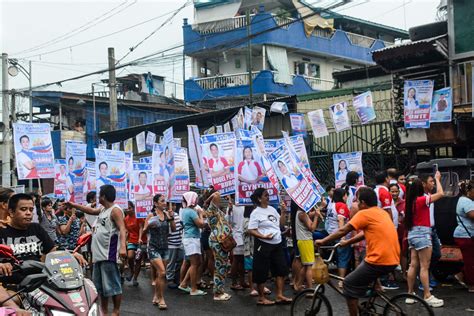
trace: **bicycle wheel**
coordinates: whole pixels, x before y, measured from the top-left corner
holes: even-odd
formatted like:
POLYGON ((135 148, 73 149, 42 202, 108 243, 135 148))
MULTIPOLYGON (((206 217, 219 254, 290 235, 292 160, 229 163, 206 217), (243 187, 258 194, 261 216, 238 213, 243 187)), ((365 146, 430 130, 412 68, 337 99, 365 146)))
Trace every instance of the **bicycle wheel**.
POLYGON ((298 294, 293 300, 291 307, 291 316, 308 316, 321 315, 332 316, 332 309, 331 305, 329 301, 325 295, 319 292, 315 294, 313 289, 305 289, 298 294))
POLYGON ((415 295, 405 293, 394 296, 390 299, 389 303, 387 303, 384 309, 383 315, 385 316, 389 315, 406 316, 434 316, 434 313, 431 307, 421 298, 415 295), (409 303, 406 303, 408 299, 409 303))

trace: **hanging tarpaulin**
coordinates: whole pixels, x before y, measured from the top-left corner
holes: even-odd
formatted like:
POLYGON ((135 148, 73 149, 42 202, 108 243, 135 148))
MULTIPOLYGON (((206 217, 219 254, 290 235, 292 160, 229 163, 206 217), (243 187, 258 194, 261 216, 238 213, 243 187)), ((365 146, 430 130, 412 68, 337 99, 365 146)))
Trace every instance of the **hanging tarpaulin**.
POLYGON ((266 49, 268 60, 274 71, 275 71, 274 76, 274 82, 288 85, 292 85, 293 83, 289 68, 288 59, 286 48, 275 46, 269 45, 265 45, 266 49))
POLYGON ((229 19, 233 23, 232 18, 236 16, 241 6, 242 0, 194 0, 195 13, 194 18, 195 24, 192 26, 202 32, 211 29, 218 29, 223 26, 225 26, 229 23, 229 19))
POLYGON ((347 103, 345 102, 341 102, 330 106, 330 111, 333 122, 334 127, 337 133, 349 129, 351 129, 351 125, 347 110, 347 103))
POLYGON ((290 116, 290 122, 292 130, 292 134, 295 135, 301 135, 306 138, 307 136, 307 131, 304 113, 292 113, 288 116, 290 116))
POLYGON ((433 80, 415 80, 413 81, 405 81, 404 86, 404 122, 405 128, 430 128, 430 111, 432 100, 434 83, 433 80))
POLYGON ((145 151, 146 149, 146 138, 145 131, 142 132, 136 135, 137 149, 139 154, 145 151))
POLYGON ((301 4, 301 0, 292 0, 293 3, 299 14, 303 19, 305 33, 307 37, 310 37, 316 27, 323 29, 328 29, 332 31, 334 24, 334 19, 327 19, 323 18, 320 14, 315 14, 312 8, 302 3, 301 4))
POLYGON ((188 125, 188 144, 189 156, 192 164, 195 171, 195 186, 199 188, 206 188, 209 186, 210 182, 208 178, 208 174, 204 167, 203 162, 204 162, 200 143, 200 137, 199 130, 197 125, 188 125))
POLYGON ((313 136, 316 138, 324 137, 329 135, 326 124, 324 118, 323 109, 319 109, 311 112, 308 112, 308 118, 313 132, 313 136))
POLYGON ((452 118, 452 91, 450 87, 448 87, 435 91, 433 96, 433 100, 430 113, 430 122, 434 123, 439 122, 451 122, 452 118))
POLYGON ((361 122, 361 124, 366 124, 375 119, 376 115, 373 104, 373 100, 372 95, 370 90, 366 92, 358 95, 353 98, 353 104, 355 111, 361 122))

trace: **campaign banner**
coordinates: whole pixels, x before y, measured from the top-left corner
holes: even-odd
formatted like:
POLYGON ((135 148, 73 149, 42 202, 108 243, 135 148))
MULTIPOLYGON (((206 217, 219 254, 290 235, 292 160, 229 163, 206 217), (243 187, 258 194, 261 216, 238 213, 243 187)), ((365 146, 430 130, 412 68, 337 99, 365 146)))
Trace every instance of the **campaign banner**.
POLYGON ((57 199, 65 199, 66 197, 67 186, 66 185, 67 176, 68 176, 66 169, 66 160, 64 159, 56 159, 55 162, 55 167, 54 188, 54 194, 57 199))
POLYGON ((353 104, 355 111, 361 122, 361 124, 366 124, 368 123, 376 118, 375 110, 373 104, 372 94, 370 90, 366 92, 358 95, 353 98, 353 104))
MULTIPOLYGON (((236 148, 235 165, 237 166, 235 169, 235 201, 237 205, 253 205, 250 197, 256 189, 261 187, 266 188, 270 196, 270 204, 278 204, 278 190, 275 189, 266 172, 263 161, 267 157, 262 157, 261 154, 265 155, 265 151, 256 149, 256 140, 252 137, 242 137, 236 141, 236 148)), ((258 138, 262 140, 260 144, 263 144, 263 138, 258 138)))
POLYGON ((231 120, 233 130, 236 131, 239 129, 243 129, 245 128, 244 125, 245 120, 244 115, 242 108, 240 108, 238 112, 231 120))
POLYGON ((303 135, 303 137, 307 137, 307 129, 305 119, 305 115, 302 113, 291 113, 289 114, 290 118, 290 121, 293 135, 303 135))
POLYGON ((125 152, 121 151, 115 151, 104 149, 94 149, 96 160, 95 164, 96 176, 96 191, 100 193, 100 187, 107 184, 113 185, 116 190, 116 196, 115 203, 123 209, 128 208, 128 198, 126 168, 125 152))
POLYGON ((133 152, 133 138, 130 138, 124 141, 124 151, 127 152, 133 152))
POLYGON ((145 131, 142 132, 136 135, 137 149, 139 154, 145 151, 146 150, 146 146, 145 131))
POLYGON ((350 153, 342 153, 333 155, 333 160, 335 179, 335 184, 336 188, 342 187, 340 186, 345 183, 348 172, 353 171, 357 172, 360 175, 356 186, 364 185, 364 178, 362 162, 362 152, 352 152, 350 153))
POLYGON ((249 107, 244 107, 244 111, 243 109, 244 115, 244 124, 243 128, 245 129, 249 129, 251 127, 252 123, 252 119, 253 113, 252 109, 248 108, 249 107))
POLYGON ((47 123, 13 123, 13 132, 14 146, 16 158, 16 164, 19 180, 28 179, 44 179, 49 178, 53 179, 55 174, 54 163, 54 156, 51 135, 50 125, 47 123))
POLYGON ((86 160, 85 170, 85 174, 84 179, 85 179, 84 184, 84 201, 87 202, 86 199, 87 193, 92 191, 96 191, 96 177, 95 162, 86 160))
POLYGON ((313 132, 313 136, 316 138, 324 137, 329 135, 326 124, 324 118, 323 109, 320 109, 306 113, 308 114, 308 118, 313 132))
POLYGON ((152 151, 153 149, 153 145, 155 144, 156 140, 157 137, 155 133, 151 132, 147 132, 146 137, 146 150, 152 151))
POLYGON ((345 102, 341 102, 330 106, 330 110, 331 116, 333 123, 336 132, 340 132, 351 128, 351 125, 347 110, 347 103, 345 102))
POLYGON ((133 170, 133 162, 134 164, 133 157, 133 152, 125 152, 125 168, 127 184, 126 185, 127 191, 129 194, 130 190, 131 177, 133 170))
POLYGON ((404 124, 405 128, 430 128, 430 111, 432 102, 434 82, 431 80, 416 80, 412 81, 404 81, 404 124))
POLYGON ((262 130, 263 132, 265 119, 266 109, 256 106, 252 109, 252 119, 251 124, 252 126, 256 126, 261 132, 262 130))
POLYGON ((183 194, 190 191, 190 179, 189 172, 188 153, 186 148, 180 147, 176 147, 174 154, 174 166, 175 170, 174 175, 174 184, 172 193, 171 202, 177 203, 181 203, 183 198, 183 194))
POLYGON ((153 193, 162 195, 167 196, 167 189, 168 189, 167 185, 170 180, 170 175, 165 154, 164 146, 160 144, 155 143, 152 154, 152 164, 153 186, 153 193))
POLYGON ((107 149, 107 142, 105 140, 101 139, 99 142, 98 147, 100 149, 107 149))
POLYGON ((87 144, 76 142, 72 142, 66 141, 66 152, 65 156, 67 165, 66 170, 68 175, 66 179, 66 184, 67 188, 66 195, 66 201, 74 202, 79 204, 83 204, 84 200, 84 177, 86 161, 87 144))
POLYGON ((451 122, 452 118, 452 89, 449 87, 438 90, 436 90, 433 95, 433 101, 431 106, 430 117, 430 121, 435 123, 440 122, 451 122))
POLYGON ((208 173, 209 172, 214 189, 218 190, 223 196, 235 193, 234 172, 235 146, 235 140, 236 138, 234 133, 223 133, 221 134, 201 135, 201 145, 204 162, 204 167, 208 173))
POLYGON ((272 152, 268 157, 284 189, 296 204, 301 207, 304 211, 309 212, 316 204, 320 200, 320 196, 317 193, 314 186, 303 174, 301 170, 291 157, 290 153, 286 145, 283 144, 272 152))
POLYGON ((139 163, 150 163, 151 165, 152 161, 152 156, 146 156, 148 157, 143 157, 139 158, 139 163))
POLYGON ((189 156, 193 167, 195 171, 195 186, 199 188, 207 188, 211 182, 209 176, 209 175, 204 166, 204 162, 202 154, 202 149, 200 143, 200 137, 199 130, 197 125, 188 125, 188 144, 189 156))
POLYGON ((274 102, 271 104, 270 111, 270 112, 274 112, 282 114, 284 114, 288 112, 288 107, 286 102, 274 102))
POLYGON ((173 133, 173 126, 164 131, 163 136, 163 140, 164 152, 168 170, 169 176, 169 180, 167 183, 167 200, 170 200, 173 195, 174 185, 175 180, 174 177, 175 172, 174 159, 174 151, 175 145, 173 133))
POLYGON ((111 145, 111 149, 114 150, 119 151, 120 149, 120 142, 115 142, 117 143, 112 143, 111 145))
POLYGON ((137 218, 146 218, 149 210, 153 208, 153 185, 152 164, 144 163, 133 163, 132 173, 130 179, 131 181, 130 185, 131 189, 129 193, 129 199, 135 202, 135 212, 137 218))
POLYGON ((232 132, 231 125, 230 127, 230 122, 226 122, 223 126, 224 131, 225 133, 232 132))
POLYGON ((223 132, 223 127, 222 125, 218 125, 217 127, 216 125, 216 133, 219 134, 223 133, 224 131, 223 132))

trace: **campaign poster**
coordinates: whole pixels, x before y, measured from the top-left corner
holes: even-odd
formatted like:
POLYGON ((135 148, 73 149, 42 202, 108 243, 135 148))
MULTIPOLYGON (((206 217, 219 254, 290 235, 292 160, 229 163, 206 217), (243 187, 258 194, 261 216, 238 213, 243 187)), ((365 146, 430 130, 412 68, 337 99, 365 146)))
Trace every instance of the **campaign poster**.
POLYGON ((181 144, 181 138, 174 138, 174 146, 177 147, 182 147, 181 144))
MULTIPOLYGON (((274 204, 278 203, 278 191, 273 186, 266 172, 263 160, 267 157, 261 157, 262 150, 259 151, 256 147, 256 143, 253 137, 242 137, 236 141, 236 148, 235 165, 237 166, 235 169, 235 201, 237 205, 253 205, 250 197, 256 189, 261 187, 266 188, 270 196, 270 204, 274 204)), ((265 156, 265 152, 263 149, 263 153, 265 156)))
POLYGON ((366 124, 375 119, 376 117, 375 110, 373 104, 373 100, 371 90, 366 92, 358 95, 353 98, 353 104, 355 111, 361 122, 361 124, 366 124))
POLYGON ((116 198, 115 203, 123 209, 128 208, 128 201, 127 180, 125 152, 121 151, 115 151, 104 149, 94 149, 96 160, 95 164, 96 176, 96 191, 100 192, 100 187, 107 184, 115 186, 116 192, 116 198))
POLYGON ((167 184, 167 200, 170 200, 172 195, 172 190, 174 186, 174 175, 175 171, 174 160, 174 152, 175 144, 173 134, 173 126, 164 131, 163 135, 163 139, 164 153, 166 161, 166 168, 168 169, 169 177, 169 181, 165 184, 167 184))
POLYGON ((216 130, 217 129, 213 126, 212 126, 208 129, 204 130, 203 134, 206 135, 211 134, 215 134, 216 130))
POLYGON ((252 109, 252 119, 251 124, 252 126, 256 126, 260 131, 263 131, 265 118, 266 109, 256 106, 252 109))
POLYGON ((153 208, 153 185, 152 164, 144 163, 133 163, 133 167, 130 179, 131 180, 129 197, 135 204, 135 212, 137 218, 146 218, 149 210, 153 208))
POLYGON ((193 167, 195 171, 195 186, 199 188, 205 188, 209 187, 210 181, 209 175, 204 166, 204 162, 202 154, 202 149, 200 143, 200 137, 199 130, 197 125, 188 125, 188 142, 189 156, 193 167))
POLYGON ((404 125, 406 129, 415 128, 430 128, 430 111, 432 102, 434 82, 431 80, 416 80, 412 81, 404 81, 404 125))
POLYGON ((320 196, 317 193, 314 186, 303 174, 298 166, 291 157, 287 146, 283 144, 272 152, 268 157, 284 189, 296 204, 301 207, 304 211, 309 212, 316 204, 320 200, 320 196))
POLYGON ((224 133, 223 128, 223 126, 222 125, 218 125, 217 127, 216 125, 216 133, 219 134, 224 133))
POLYGON ((13 123, 13 134, 16 159, 16 164, 18 172, 18 180, 29 179, 44 179, 49 178, 53 179, 55 174, 53 146, 52 146, 50 126, 48 123, 13 123))
POLYGON ((133 152, 133 138, 130 138, 124 141, 124 151, 127 152, 133 152))
POLYGON ((244 124, 243 128, 246 129, 250 129, 251 125, 252 125, 252 121, 253 113, 252 109, 248 108, 249 107, 244 107, 244 124))
POLYGON ((316 138, 324 137, 329 135, 329 134, 324 118, 323 109, 319 109, 317 110, 306 113, 308 114, 308 119, 310 123, 313 132, 313 136, 316 138))
POLYGON ((351 128, 351 125, 347 110, 347 103, 345 102, 341 102, 330 106, 330 111, 334 127, 337 133, 351 128))
POLYGON ((119 151, 120 149, 120 142, 115 142, 117 143, 112 143, 111 145, 111 149, 114 150, 119 151))
POLYGON ((66 141, 66 152, 65 156, 66 160, 66 170, 68 175, 66 179, 66 184, 67 188, 66 193, 66 201, 74 202, 79 204, 83 204, 84 200, 84 175, 85 171, 86 159, 87 144, 76 142, 72 142, 66 141))
POLYGON ((95 162, 91 161, 86 161, 84 181, 84 201, 87 202, 86 199, 87 193, 96 190, 96 179, 95 162))
POLYGON ((244 129, 244 121, 245 123, 244 113, 241 107, 238 112, 231 120, 233 130, 236 131, 239 129, 244 129))
POLYGON ((153 145, 154 145, 156 141, 156 137, 157 137, 155 133, 151 132, 147 132, 146 137, 146 150, 151 151, 153 150, 153 145))
POLYGON ((54 194, 57 199, 65 199, 66 197, 66 192, 67 188, 66 183, 67 177, 68 175, 66 169, 66 160, 64 159, 56 159, 55 162, 55 167, 54 188, 54 194))
POLYGON ((291 113, 289 114, 290 118, 290 121, 293 135, 301 135, 306 138, 307 136, 307 130, 304 113, 291 113))
POLYGON ((189 171, 188 154, 187 149, 182 147, 176 147, 174 154, 174 169, 175 167, 174 178, 175 176, 173 189, 172 191, 171 202, 177 203, 181 203, 182 201, 183 194, 190 191, 190 182, 189 171))
POLYGON ((98 147, 100 149, 107 149, 107 142, 105 140, 101 139, 99 142, 98 147))
POLYGON ((431 107, 430 118, 430 122, 436 123, 439 122, 451 122, 452 118, 452 91, 450 87, 449 87, 438 90, 436 90, 433 95, 433 101, 431 107))
POLYGON ((350 153, 342 153, 333 155, 333 160, 335 179, 335 184, 336 188, 342 187, 340 186, 345 183, 348 172, 353 171, 357 172, 360 175, 356 186, 364 185, 364 178, 362 162, 362 152, 352 152, 350 153))
POLYGON ((145 156, 147 157, 143 157, 139 158, 139 163, 150 163, 151 165, 152 161, 152 156, 145 156))
POLYGON ((136 135, 137 149, 139 154, 145 151, 146 150, 146 146, 145 131, 142 132, 136 135))
POLYGON ((128 194, 129 194, 130 190, 131 177, 133 170, 133 162, 134 164, 133 157, 133 153, 131 152, 125 152, 125 162, 126 182, 127 182, 126 186, 128 194))
POLYGON ((152 164, 153 186, 153 192, 156 196, 156 194, 167 195, 167 184, 169 181, 170 175, 167 166, 167 161, 165 157, 164 146, 160 144, 155 143, 152 155, 152 164))
POLYGON ((225 133, 232 132, 232 131, 231 127, 230 122, 226 122, 223 126, 224 131, 225 133))
POLYGON ((204 162, 204 167, 208 173, 209 172, 214 189, 220 191, 221 195, 227 195, 235 193, 234 172, 235 146, 235 140, 236 138, 234 133, 223 133, 221 134, 201 135, 201 145, 204 162))

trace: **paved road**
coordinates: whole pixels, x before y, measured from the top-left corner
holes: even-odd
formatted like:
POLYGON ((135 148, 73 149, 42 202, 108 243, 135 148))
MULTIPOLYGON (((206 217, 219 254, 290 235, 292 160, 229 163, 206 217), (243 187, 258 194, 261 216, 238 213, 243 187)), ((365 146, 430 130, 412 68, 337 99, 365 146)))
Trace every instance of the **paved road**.
MULTIPOLYGON (((211 293, 203 297, 191 297, 178 290, 166 290, 165 295, 169 310, 165 311, 159 311, 158 308, 151 304, 152 296, 152 290, 147 272, 147 275, 141 274, 139 280, 140 284, 139 287, 132 287, 131 284, 126 282, 124 286, 124 296, 121 310, 123 315, 154 315, 158 314, 179 315, 190 315, 194 316, 205 315, 236 315, 240 316, 247 315, 269 315, 273 316, 290 314, 290 306, 282 306, 260 307, 256 306, 255 299, 249 296, 247 291, 234 292, 229 290, 232 295, 231 301, 223 302, 213 302, 211 293)), ((474 294, 469 294, 458 285, 448 284, 441 284, 433 293, 437 296, 445 300, 445 307, 436 309, 435 315, 454 315, 459 316, 463 315, 474 316, 474 312, 469 312, 465 309, 469 307, 474 307, 474 294)), ((326 293, 332 304, 334 315, 347 315, 347 311, 344 300, 331 289, 327 289, 326 293)), ((286 295, 291 296, 288 285, 286 295)), ((273 289, 273 283, 268 286, 273 289)), ((391 291, 395 293, 399 291, 391 291)))

